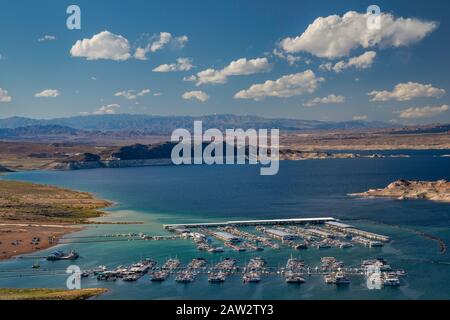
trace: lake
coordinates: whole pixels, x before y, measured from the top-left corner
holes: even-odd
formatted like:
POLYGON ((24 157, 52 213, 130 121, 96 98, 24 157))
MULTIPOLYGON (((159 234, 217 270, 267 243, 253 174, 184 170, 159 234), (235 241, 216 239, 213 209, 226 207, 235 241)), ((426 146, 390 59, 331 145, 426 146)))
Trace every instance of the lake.
MULTIPOLYGON (((286 284, 281 276, 265 276, 259 284, 243 284, 241 276, 232 276, 223 284, 209 284, 205 275, 200 275, 193 284, 177 284, 172 277, 161 283, 150 282, 148 275, 133 283, 118 281, 114 283, 97 282, 95 278, 83 279, 82 287, 105 287, 111 290, 100 299, 450 299, 450 252, 440 253, 436 242, 422 236, 417 232, 426 232, 450 244, 450 204, 419 200, 364 199, 349 197, 348 193, 361 192, 373 188, 380 188, 399 178, 422 180, 450 179, 450 158, 436 157, 437 152, 409 151, 411 158, 353 159, 340 159, 297 161, 281 161, 278 176, 259 176, 259 167, 254 165, 176 166, 70 171, 44 171, 12 173, 1 178, 29 181, 91 192, 100 198, 108 199, 117 203, 102 220, 143 221, 142 225, 96 225, 66 237, 97 235, 113 233, 142 232, 155 235, 166 234, 162 224, 225 221, 230 220, 333 216, 365 230, 390 236, 393 240, 381 248, 368 248, 357 246, 347 249, 312 249, 297 251, 287 247, 279 250, 267 249, 262 252, 237 253, 227 248, 223 254, 211 254, 199 251, 191 240, 97 242, 59 246, 64 250, 76 249, 82 257, 75 262, 83 270, 103 264, 111 268, 136 262, 144 258, 150 258, 162 263, 167 259, 177 257, 186 265, 193 257, 204 257, 211 264, 225 257, 237 258, 241 267, 252 257, 263 256, 271 266, 283 266, 291 255, 301 257, 307 264, 318 265, 322 256, 333 256, 351 266, 358 266, 362 260, 382 256, 392 267, 406 270, 408 274, 401 287, 369 291, 363 277, 353 277, 351 285, 345 288, 326 285, 321 277, 306 277, 307 282, 299 286, 286 284)), ((65 287, 67 276, 64 269, 72 263, 39 261, 42 270, 31 271, 32 259, 14 259, 0 263, 0 287, 65 287)), ((46 255, 55 249, 49 249, 38 254, 46 255)))

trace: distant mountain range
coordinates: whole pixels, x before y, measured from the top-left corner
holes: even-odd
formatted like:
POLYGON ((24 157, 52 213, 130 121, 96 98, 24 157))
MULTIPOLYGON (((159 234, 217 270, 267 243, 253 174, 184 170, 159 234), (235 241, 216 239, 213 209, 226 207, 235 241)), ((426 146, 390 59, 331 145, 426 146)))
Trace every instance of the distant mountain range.
POLYGON ((166 135, 178 128, 192 129, 194 120, 202 120, 204 130, 208 128, 216 128, 223 130, 230 128, 240 128, 244 129, 253 128, 257 129, 266 128, 277 128, 284 131, 324 130, 337 129, 356 129, 389 128, 394 126, 383 122, 352 121, 340 122, 331 122, 308 120, 286 119, 271 119, 255 116, 221 115, 212 115, 195 117, 191 116, 156 116, 144 115, 117 114, 113 115, 100 115, 78 116, 65 118, 45 119, 35 119, 20 117, 13 117, 0 120, 0 136, 16 134, 47 134, 62 134, 66 133, 71 135, 85 133, 84 131, 98 131, 102 132, 119 131, 138 132, 146 134, 166 135))

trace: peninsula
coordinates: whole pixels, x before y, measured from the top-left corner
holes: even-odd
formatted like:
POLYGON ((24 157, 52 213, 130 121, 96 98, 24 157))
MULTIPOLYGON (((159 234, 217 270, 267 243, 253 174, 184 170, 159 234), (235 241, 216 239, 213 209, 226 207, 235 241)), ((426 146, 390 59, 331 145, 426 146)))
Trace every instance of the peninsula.
POLYGON ((88 223, 90 219, 104 214, 99 210, 112 204, 108 201, 97 199, 89 193, 74 191, 56 187, 23 182, 0 180, 0 261, 18 255, 33 252, 47 248, 57 244, 60 237, 68 233, 80 230, 81 224, 88 223))
POLYGON ((348 194, 351 196, 374 197, 384 197, 393 198, 401 200, 408 199, 421 199, 444 202, 450 202, 450 182, 445 180, 431 181, 413 181, 401 179, 389 184, 386 188, 380 189, 371 189, 365 192, 360 193, 348 194))

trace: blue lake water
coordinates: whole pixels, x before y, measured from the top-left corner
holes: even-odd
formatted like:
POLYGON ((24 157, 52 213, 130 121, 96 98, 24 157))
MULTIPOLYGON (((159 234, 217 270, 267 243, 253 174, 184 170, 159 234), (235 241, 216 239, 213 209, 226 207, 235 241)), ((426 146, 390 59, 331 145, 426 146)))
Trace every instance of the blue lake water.
MULTIPOLYGON (((369 291, 362 277, 354 277, 349 287, 342 288, 326 285, 321 277, 311 277, 301 286, 286 285, 282 277, 272 276, 263 278, 259 284, 243 284, 240 276, 231 276, 225 283, 218 285, 208 283, 205 276, 199 276, 193 284, 178 284, 171 278, 162 283, 151 283, 147 275, 135 283, 118 282, 112 283, 99 282, 95 279, 83 279, 83 287, 106 287, 111 290, 101 299, 176 299, 180 298, 199 299, 450 299, 450 252, 440 253, 437 243, 418 234, 417 231, 429 233, 443 240, 450 246, 450 204, 418 200, 404 201, 385 199, 361 199, 349 197, 348 193, 359 192, 382 187, 399 178, 422 180, 450 179, 450 158, 435 157, 436 152, 410 152, 411 158, 360 159, 290 161, 281 161, 279 175, 271 176, 259 176, 259 166, 183 166, 85 170, 81 171, 13 173, 1 178, 50 184, 94 193, 98 197, 113 200, 118 204, 108 210, 111 214, 103 220, 144 221, 143 225, 95 225, 75 234, 81 236, 111 233, 142 232, 150 234, 165 234, 161 224, 212 221, 224 221, 232 219, 252 219, 331 216, 367 230, 390 236, 393 240, 382 248, 355 248, 298 251, 288 248, 277 250, 267 249, 261 253, 247 252, 242 254, 227 249, 223 254, 211 254, 198 251, 191 240, 158 241, 104 242, 62 245, 62 250, 75 249, 83 256, 75 262, 83 269, 103 265, 111 267, 133 263, 147 257, 162 263, 168 258, 177 257, 185 264, 195 257, 205 257, 211 264, 225 257, 237 258, 242 266, 252 257, 261 254, 272 266, 283 266, 291 254, 303 258, 307 264, 318 265, 322 256, 334 256, 351 266, 357 266, 364 259, 382 256, 395 268, 405 269, 408 274, 401 287, 369 291)), ((63 271, 70 263, 40 261, 41 269, 33 275, 31 259, 14 259, 0 263, 0 287, 65 287, 66 276, 63 271)), ((45 255, 53 250, 47 250, 38 254, 45 255)))

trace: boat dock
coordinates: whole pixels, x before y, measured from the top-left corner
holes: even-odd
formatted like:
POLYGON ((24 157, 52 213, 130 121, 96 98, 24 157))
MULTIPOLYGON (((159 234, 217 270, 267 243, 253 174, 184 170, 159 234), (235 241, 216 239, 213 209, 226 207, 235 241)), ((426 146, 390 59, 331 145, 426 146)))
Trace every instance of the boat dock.
POLYGON ((181 229, 204 228, 225 227, 230 226, 241 227, 248 226, 271 225, 283 225, 306 224, 322 224, 326 222, 336 221, 336 219, 331 217, 325 217, 321 218, 299 218, 281 219, 259 220, 230 221, 225 222, 207 223, 199 223, 177 224, 171 224, 163 225, 164 229, 181 229))
POLYGON ((328 228, 337 230, 337 231, 363 237, 366 238, 379 241, 386 242, 390 241, 390 237, 382 235, 357 229, 355 227, 340 222, 334 221, 328 221, 324 223, 328 228))
POLYGON ((310 248, 325 249, 334 247, 343 249, 352 247, 357 244, 370 248, 382 247, 385 243, 390 241, 390 237, 366 231, 344 223, 332 217, 323 217, 321 218, 302 218, 234 221, 211 223, 177 224, 164 225, 165 229, 185 239, 194 239, 199 250, 203 250, 212 253, 223 252, 223 246, 239 252, 250 250, 261 251, 266 247, 278 249, 282 246, 289 246, 297 250, 310 248), (212 244, 212 239, 223 242, 217 251, 212 244))
POLYGON ((175 275, 174 280, 179 283, 190 283, 195 281, 198 275, 206 275, 209 282, 223 282, 232 276, 241 276, 244 283, 263 281, 263 277, 275 276, 284 278, 286 283, 304 283, 308 277, 319 276, 324 277, 325 283, 338 285, 350 283, 350 276, 367 278, 373 275, 372 270, 377 270, 381 285, 388 286, 401 286, 401 279, 407 274, 402 270, 394 270, 383 258, 364 260, 360 265, 352 266, 345 266, 343 261, 339 261, 334 257, 321 257, 321 265, 306 265, 303 260, 291 257, 283 268, 267 265, 265 260, 260 257, 253 258, 243 267, 238 266, 238 260, 226 258, 213 265, 208 265, 206 260, 202 258, 196 258, 192 260, 185 266, 181 266, 178 259, 169 259, 160 267, 156 267, 157 262, 151 259, 146 259, 127 267, 120 266, 110 271, 104 266, 100 266, 96 269, 83 271, 82 278, 96 277, 98 281, 120 280, 128 282, 139 281, 145 274, 150 273, 149 280, 153 282, 166 280, 171 274, 175 275))

